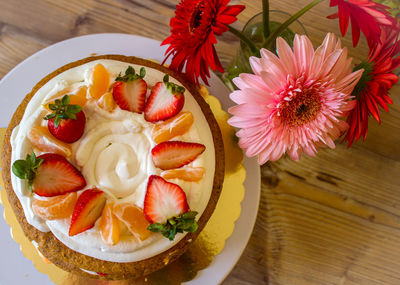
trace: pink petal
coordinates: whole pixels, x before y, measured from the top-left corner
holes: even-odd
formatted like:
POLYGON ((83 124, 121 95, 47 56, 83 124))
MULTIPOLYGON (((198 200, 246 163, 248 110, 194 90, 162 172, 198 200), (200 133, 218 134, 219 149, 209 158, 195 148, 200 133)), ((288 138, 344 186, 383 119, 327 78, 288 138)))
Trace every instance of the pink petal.
POLYGON ((249 62, 252 69, 254 73, 254 74, 259 75, 262 70, 262 68, 260 58, 259 58, 252 56, 251 58, 250 56, 249 62))
POLYGON ((282 65, 285 67, 289 74, 296 74, 297 69, 296 64, 292 50, 288 44, 282 37, 278 37, 276 41, 277 47, 277 51, 281 61, 282 65))

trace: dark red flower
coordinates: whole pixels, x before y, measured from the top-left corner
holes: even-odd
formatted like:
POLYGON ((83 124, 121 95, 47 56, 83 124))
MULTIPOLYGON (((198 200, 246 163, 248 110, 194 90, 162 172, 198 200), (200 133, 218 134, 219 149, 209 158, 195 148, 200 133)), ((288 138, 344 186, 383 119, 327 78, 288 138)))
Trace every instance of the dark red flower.
POLYGON ((213 70, 223 72, 224 70, 219 60, 214 46, 217 42, 216 35, 221 35, 229 29, 227 25, 231 24, 237 20, 236 16, 245 8, 243 5, 227 5, 231 0, 182 0, 177 6, 175 13, 175 17, 171 19, 170 23, 171 29, 171 35, 163 41, 161 45, 170 45, 165 53, 166 57, 164 62, 172 55, 171 69, 181 72, 186 64, 186 74, 189 80, 197 84, 200 76, 207 85, 207 77, 210 77, 209 67, 213 70))
POLYGON ((331 19, 339 18, 340 28, 343 37, 346 33, 351 18, 352 34, 353 44, 354 48, 358 43, 360 36, 360 30, 362 31, 366 38, 370 47, 376 42, 380 40, 382 27, 393 27, 396 21, 387 10, 391 8, 375 2, 371 0, 330 0, 330 7, 338 6, 338 12, 327 17, 331 19))
POLYGON ((368 129, 368 121, 370 114, 380 123, 381 121, 379 107, 380 106, 386 111, 388 111, 388 104, 392 104, 392 100, 389 96, 388 93, 391 88, 398 80, 398 76, 392 71, 400 66, 400 58, 399 54, 400 50, 399 29, 385 29, 382 30, 380 41, 375 43, 370 50, 368 60, 356 66, 355 70, 363 68, 364 70, 362 77, 356 86, 352 94, 355 98, 357 102, 355 108, 349 112, 346 122, 350 125, 344 140, 348 142, 348 147, 350 147, 354 141, 359 139, 362 136, 365 141, 368 129))

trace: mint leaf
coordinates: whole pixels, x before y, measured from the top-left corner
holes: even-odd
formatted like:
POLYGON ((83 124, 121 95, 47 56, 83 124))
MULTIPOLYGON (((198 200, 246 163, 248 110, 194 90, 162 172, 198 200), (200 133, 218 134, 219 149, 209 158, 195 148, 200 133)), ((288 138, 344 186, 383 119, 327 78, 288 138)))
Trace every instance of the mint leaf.
POLYGON ((37 158, 33 150, 30 156, 28 153, 25 160, 17 160, 13 163, 12 167, 12 171, 18 178, 28 180, 28 184, 30 188, 34 179, 37 170, 43 162, 43 158, 37 158))
POLYGON ((194 211, 190 211, 175 217, 169 218, 165 224, 158 223, 150 224, 147 229, 153 232, 160 233, 171 241, 173 241, 177 233, 190 232, 194 232, 198 229, 198 225, 195 219, 195 217, 198 213, 194 211))
POLYGON ((12 171, 18 178, 23 179, 27 179, 26 174, 29 167, 28 168, 28 163, 24 160, 18 160, 14 162, 12 166, 12 171))

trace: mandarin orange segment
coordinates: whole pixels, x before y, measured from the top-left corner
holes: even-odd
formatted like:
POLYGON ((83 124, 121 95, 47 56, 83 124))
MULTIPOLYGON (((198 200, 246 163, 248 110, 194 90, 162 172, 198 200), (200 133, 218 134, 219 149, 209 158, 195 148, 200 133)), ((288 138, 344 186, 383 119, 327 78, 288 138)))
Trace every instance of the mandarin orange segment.
POLYGON ((162 123, 156 125, 153 129, 152 133, 152 137, 157 144, 162 142, 167 141, 177 136, 182 135, 188 131, 193 123, 194 120, 191 112, 182 112, 167 120, 162 123))
POLYGON ((147 230, 149 223, 145 218, 142 209, 131 203, 121 203, 123 204, 118 204, 114 206, 114 213, 120 221, 122 221, 133 235, 143 241, 148 238, 151 234, 151 232, 147 230))
POLYGON ((70 96, 70 103, 68 104, 75 105, 80 105, 78 106, 84 107, 86 104, 88 100, 87 97, 87 86, 81 86, 76 92, 70 96))
POLYGON ((100 232, 102 239, 107 245, 111 246, 117 244, 119 241, 120 233, 119 222, 118 220, 113 213, 113 205, 111 202, 110 204, 106 204, 106 205, 103 210, 100 220, 100 232))
POLYGON ((65 95, 69 95, 70 100, 69 104, 76 105, 83 107, 85 106, 88 100, 87 97, 87 86, 82 86, 75 90, 71 90, 69 87, 62 90, 58 92, 53 96, 49 98, 43 106, 46 109, 50 111, 49 104, 53 104, 56 99, 60 99, 65 95))
POLYGON ((34 146, 41 151, 46 152, 50 152, 59 154, 67 157, 71 156, 72 152, 71 145, 58 140, 48 131, 48 128, 41 126, 36 126, 28 131, 27 137, 34 146))
POLYGON ((184 167, 186 168, 182 168, 167 170, 162 172, 161 175, 164 179, 180 179, 185 181, 196 182, 200 180, 203 177, 205 170, 203 167, 184 167))
POLYGON ((59 91, 45 101, 45 103, 43 103, 43 107, 48 110, 51 111, 49 108, 49 105, 50 103, 54 103, 55 100, 58 99, 62 98, 63 96, 68 94, 72 91, 70 86, 59 91))
POLYGON ((77 199, 77 192, 69 193, 62 195, 56 196, 43 200, 33 199, 31 206, 32 209, 35 214, 36 215, 45 220, 50 220, 66 218, 71 216, 75 206, 77 199))
POLYGON ((94 66, 91 76, 90 80, 89 91, 90 96, 95 99, 99 99, 102 95, 108 91, 110 83, 110 76, 108 72, 105 67, 101 64, 98 64, 94 66))
POLYGON ((99 107, 105 110, 110 112, 114 110, 115 109, 117 105, 115 101, 111 92, 107 92, 96 101, 99 107))

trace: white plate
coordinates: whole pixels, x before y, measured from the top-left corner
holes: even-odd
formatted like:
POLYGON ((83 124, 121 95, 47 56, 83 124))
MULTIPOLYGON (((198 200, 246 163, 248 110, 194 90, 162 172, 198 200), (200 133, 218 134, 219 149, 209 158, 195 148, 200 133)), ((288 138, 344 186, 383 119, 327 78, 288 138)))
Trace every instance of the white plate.
MULTIPOLYGON (((125 34, 95 34, 70 39, 57 43, 38 52, 25 60, 8 73, 0 82, 0 127, 6 127, 19 103, 38 81, 49 73, 66 64, 89 56, 94 53, 99 54, 118 54, 162 61, 166 47, 160 47, 160 42, 147 38, 125 34)), ((247 173, 245 184, 246 193, 242 205, 241 215, 236 224, 232 236, 227 240, 224 250, 215 258, 210 266, 198 274, 194 280, 186 283, 192 285, 217 284, 223 281, 237 262, 246 246, 252 232, 258 210, 260 191, 260 170, 256 160, 245 158, 244 163, 247 173)), ((37 271, 31 262, 24 257, 18 246, 8 234, 10 230, 4 219, 0 219, 0 285, 21 284, 44 285, 53 283, 45 275, 37 271)), ((212 74, 210 82, 210 93, 218 97, 225 111, 232 103, 228 97, 229 92, 216 75, 212 74)), ((4 213, 1 205, 0 213, 4 213)))

